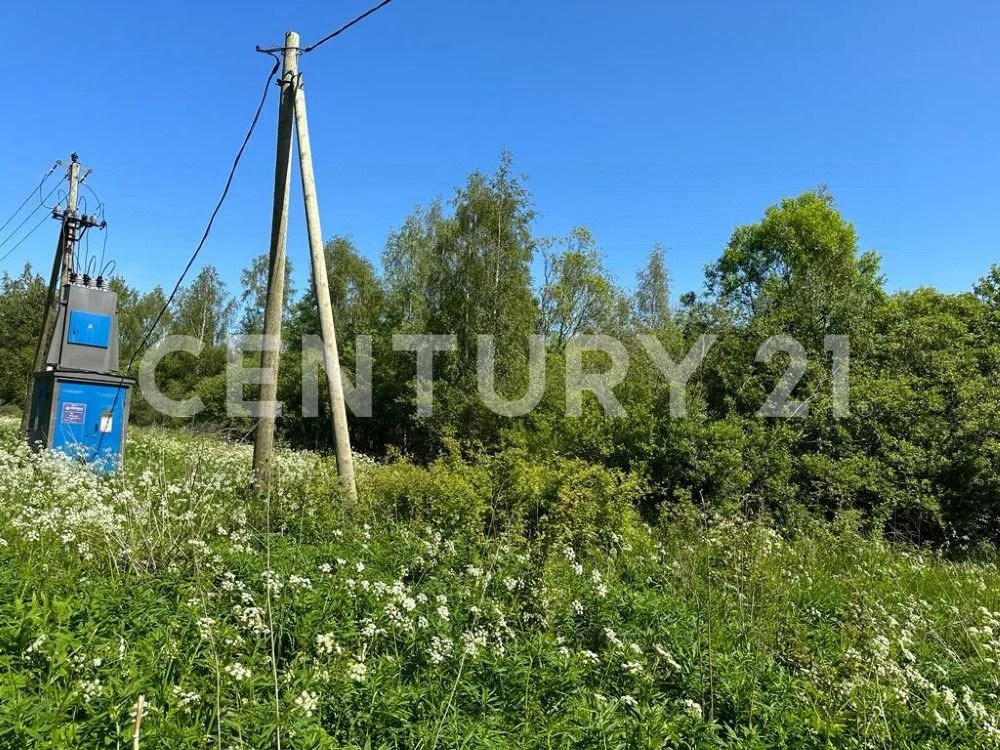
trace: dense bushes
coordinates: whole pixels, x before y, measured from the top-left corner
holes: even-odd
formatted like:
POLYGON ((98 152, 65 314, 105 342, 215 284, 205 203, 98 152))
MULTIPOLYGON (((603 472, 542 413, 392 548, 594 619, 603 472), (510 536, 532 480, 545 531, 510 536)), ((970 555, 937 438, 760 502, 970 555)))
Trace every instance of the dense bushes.
POLYGON ((607 542, 607 533, 623 537, 636 519, 635 505, 642 493, 636 478, 576 459, 554 458, 548 461, 534 460, 522 450, 512 449, 493 455, 478 455, 465 460, 455 451, 422 467, 401 456, 365 476, 362 505, 376 517, 391 518, 393 523, 429 524, 452 536, 479 532, 493 536, 512 533, 532 541, 537 552, 543 556, 555 545, 570 545, 584 550, 607 542))
MULTIPOLYGON (((372 335, 374 414, 349 420, 355 449, 379 458, 400 453, 414 463, 397 465, 381 491, 397 500, 399 515, 446 521, 433 499, 437 491, 468 498, 468 506, 448 521, 457 527, 500 521, 483 519, 481 487, 497 481, 471 469, 449 472, 455 454, 498 454, 498 466, 522 450, 534 457, 561 456, 545 471, 571 473, 574 458, 639 476, 641 511, 654 514, 657 505, 686 499, 703 507, 795 517, 805 511, 829 518, 844 510, 858 510, 872 531, 923 541, 1000 538, 1000 267, 994 267, 970 293, 947 294, 926 288, 887 294, 874 252, 859 252, 856 234, 824 190, 803 193, 767 209, 760 222, 736 228, 718 260, 707 267, 705 293, 683 293, 672 307, 664 251, 656 247, 630 295, 605 270, 595 238, 580 227, 560 241, 534 237, 531 198, 506 156, 494 175, 472 174, 447 209, 440 201, 416 213, 388 238, 380 272, 344 238, 334 238, 326 247, 342 362, 352 378, 357 357, 355 335, 372 335), (617 337, 631 358, 627 377, 614 391, 626 414, 610 419, 588 393, 581 417, 566 416, 566 346, 575 334, 597 332, 617 337), (477 335, 496 336, 496 386, 511 399, 522 395, 528 383, 528 337, 542 334, 547 342, 545 391, 537 408, 523 417, 502 418, 483 405, 477 390, 477 335), (434 357, 434 414, 425 418, 415 413, 414 353, 393 351, 395 333, 454 334, 456 349, 434 357), (687 415, 670 415, 670 387, 638 341, 643 334, 653 334, 677 362, 706 334, 717 339, 687 385, 687 415), (790 364, 786 353, 758 363, 759 347, 776 335, 791 336, 803 347, 808 363, 787 398, 800 404, 798 416, 788 419, 761 417, 758 412, 790 364), (845 337, 850 363, 832 361, 829 336, 845 337), (414 480, 418 466, 426 466, 430 481, 445 484, 433 492, 414 480), (839 414, 834 400, 847 372, 847 414, 839 414), (533 285, 532 264, 540 259, 543 272, 533 285)), ((248 334, 259 330, 267 260, 258 258, 243 276, 242 317, 213 269, 206 268, 177 299, 162 331, 199 337, 206 345, 200 358, 171 354, 159 368, 159 385, 173 399, 198 394, 207 408, 193 420, 169 420, 153 412, 138 392, 132 408, 137 421, 222 427, 243 436, 253 428, 253 420, 225 413, 225 333, 235 327, 248 334)), ((324 379, 320 378, 320 419, 301 416, 303 364, 299 336, 318 331, 313 292, 289 300, 278 397, 287 405, 278 427, 290 445, 325 451, 332 442, 324 379)), ((33 339, 22 324, 41 284, 28 274, 4 281, 0 333, 16 351, 0 374, 0 399, 18 400, 33 339)), ((164 299, 159 289, 142 296, 115 281, 122 303, 122 345, 127 360, 164 299)), ((595 354, 585 364, 598 371, 608 364, 595 354)))

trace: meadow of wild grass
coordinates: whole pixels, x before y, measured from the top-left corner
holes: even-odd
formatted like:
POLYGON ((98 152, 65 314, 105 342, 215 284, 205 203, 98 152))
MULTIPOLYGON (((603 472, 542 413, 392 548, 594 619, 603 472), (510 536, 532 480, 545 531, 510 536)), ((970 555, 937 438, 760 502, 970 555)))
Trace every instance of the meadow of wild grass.
POLYGON ((250 447, 204 438, 144 431, 132 435, 125 472, 100 478, 63 457, 31 453, 17 437, 15 421, 0 423, 0 748, 131 748, 136 701, 146 700, 138 741, 141 748, 327 748, 994 747, 1000 745, 997 660, 1000 656, 1000 576, 994 562, 961 560, 863 537, 848 518, 791 529, 679 507, 650 520, 633 510, 643 489, 629 477, 570 460, 541 461, 513 451, 490 457, 447 456, 424 468, 402 460, 359 464, 359 505, 347 510, 339 497, 332 461, 310 453, 282 452, 270 494, 255 494, 249 487, 250 447))

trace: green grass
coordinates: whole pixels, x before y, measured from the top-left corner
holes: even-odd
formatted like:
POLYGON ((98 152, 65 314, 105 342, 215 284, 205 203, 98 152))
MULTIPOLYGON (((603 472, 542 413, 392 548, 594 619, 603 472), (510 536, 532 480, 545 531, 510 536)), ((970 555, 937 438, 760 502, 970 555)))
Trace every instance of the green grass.
POLYGON ((703 516, 688 508, 650 527, 631 510, 638 489, 630 479, 566 460, 542 464, 517 453, 465 461, 453 455, 425 469, 401 462, 359 465, 360 506, 345 513, 330 460, 304 453, 282 452, 270 497, 249 491, 249 447, 140 430, 132 436, 126 472, 100 479, 65 459, 32 453, 18 443, 15 422, 1 421, 0 431, 0 748, 131 748, 133 707, 141 694, 147 703, 140 748, 277 748, 325 748, 996 747, 1000 733, 997 660, 1000 656, 1000 576, 994 564, 950 561, 930 552, 863 539, 846 523, 779 533, 763 522, 703 516))

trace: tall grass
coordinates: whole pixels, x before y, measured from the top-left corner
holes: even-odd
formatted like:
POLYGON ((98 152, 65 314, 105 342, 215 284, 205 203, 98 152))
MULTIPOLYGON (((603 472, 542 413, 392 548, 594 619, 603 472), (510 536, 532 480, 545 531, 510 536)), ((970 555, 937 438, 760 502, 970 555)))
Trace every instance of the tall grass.
POLYGON ((249 447, 146 431, 134 435, 124 473, 102 479, 58 455, 34 454, 19 444, 15 423, 3 421, 0 435, 0 748, 129 747, 137 698, 145 696, 141 748, 274 748, 325 748, 994 747, 999 743, 997 654, 1000 648, 1000 577, 993 563, 949 561, 930 551, 896 547, 860 536, 849 523, 777 530, 764 522, 709 516, 681 507, 651 527, 631 509, 640 489, 632 479, 572 461, 539 462, 517 453, 466 460, 454 454, 428 467, 361 462, 361 503, 353 515, 344 515, 331 460, 306 453, 282 453, 270 498, 249 490, 249 447))

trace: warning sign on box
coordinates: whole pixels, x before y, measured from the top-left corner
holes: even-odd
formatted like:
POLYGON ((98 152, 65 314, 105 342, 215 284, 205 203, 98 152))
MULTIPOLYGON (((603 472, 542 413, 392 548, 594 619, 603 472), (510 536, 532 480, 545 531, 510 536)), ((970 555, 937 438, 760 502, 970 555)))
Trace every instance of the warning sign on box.
POLYGON ((64 424, 84 424, 86 412, 86 404, 71 402, 63 403, 61 421, 64 424))

